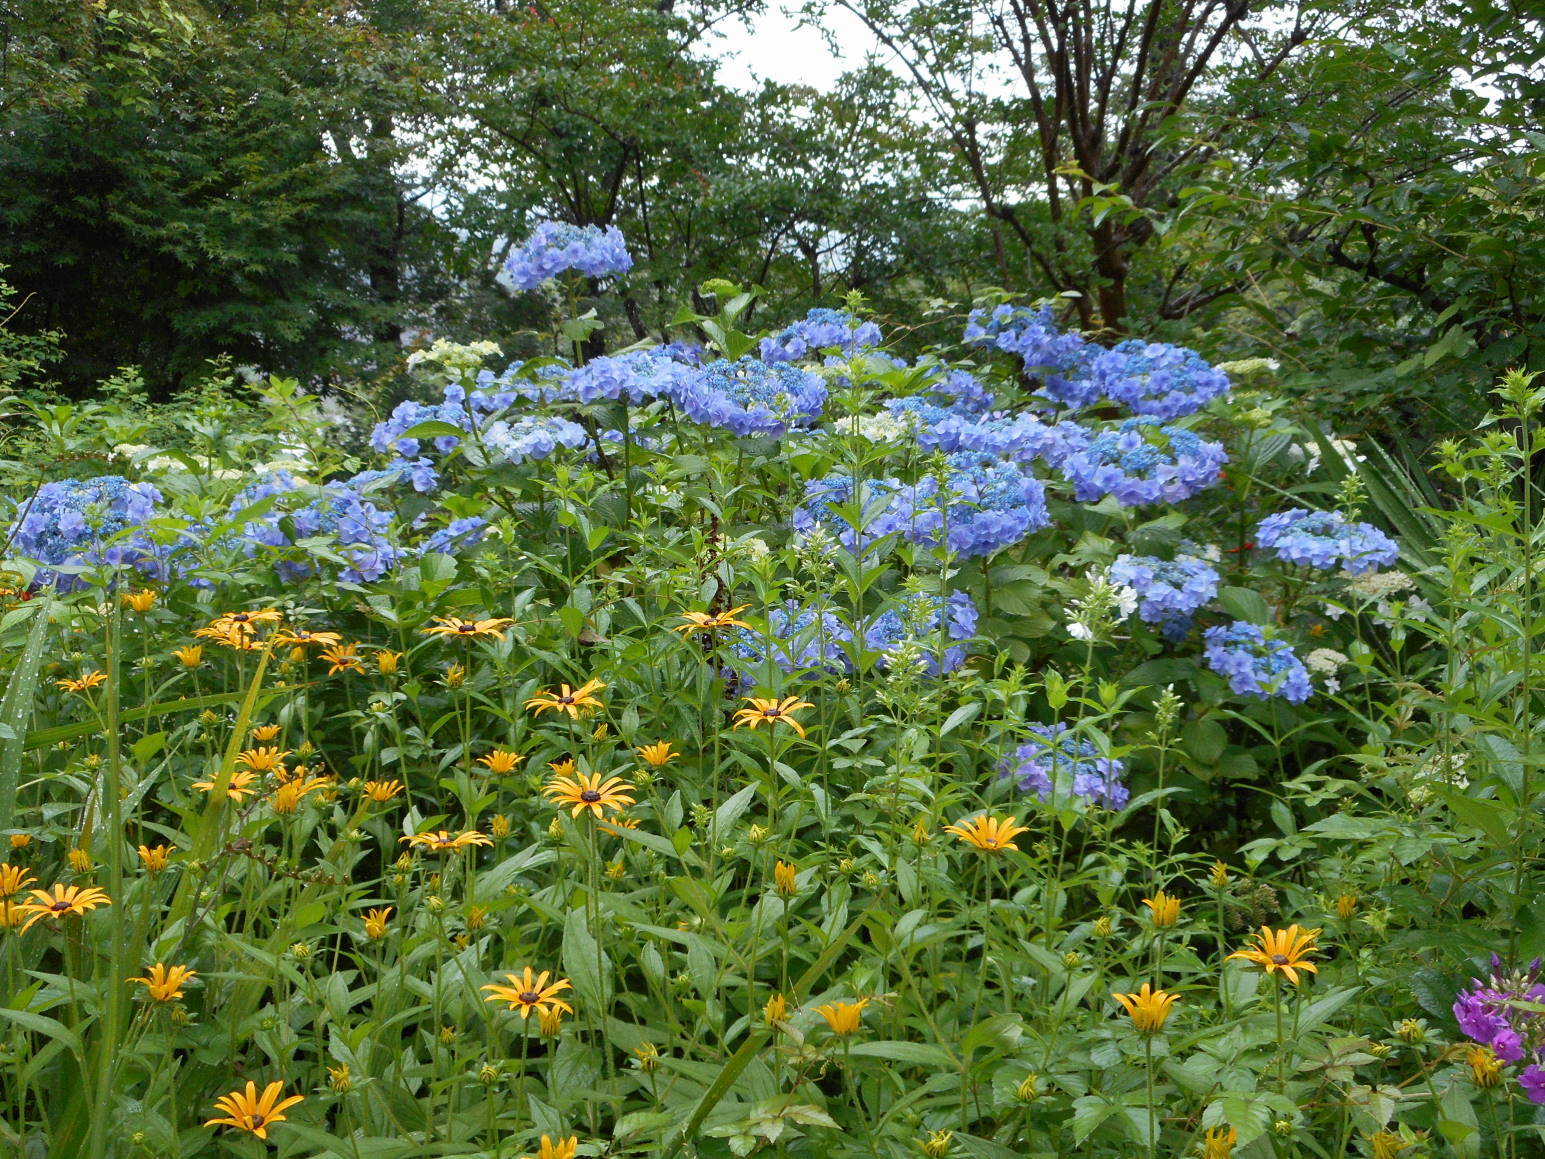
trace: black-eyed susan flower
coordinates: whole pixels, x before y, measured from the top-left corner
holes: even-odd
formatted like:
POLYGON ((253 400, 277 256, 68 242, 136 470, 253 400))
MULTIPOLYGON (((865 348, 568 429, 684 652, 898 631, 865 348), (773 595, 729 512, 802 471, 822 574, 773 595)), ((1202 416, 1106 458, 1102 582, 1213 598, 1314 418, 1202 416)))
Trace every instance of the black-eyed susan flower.
POLYGON ((260 1097, 254 1082, 249 1080, 244 1091, 233 1091, 217 1099, 214 1107, 224 1115, 206 1121, 204 1126, 223 1125, 250 1133, 260 1139, 267 1140, 267 1131, 272 1125, 286 1119, 284 1111, 303 1100, 303 1096, 295 1095, 280 1099, 284 1083, 278 1080, 268 1084, 260 1097))
POLYGON ((138 855, 145 870, 152 874, 158 874, 166 869, 172 847, 163 843, 151 848, 143 844, 138 847, 138 855))
POLYGON ((67 859, 72 870, 79 875, 87 873, 93 868, 94 863, 89 850, 79 847, 68 850, 67 859))
POLYGON ((549 767, 553 773, 559 776, 574 776, 577 771, 577 763, 573 758, 565 757, 559 760, 548 762, 549 767))
POLYGON ((1340 894, 1335 900, 1334 905, 1337 916, 1344 921, 1350 921, 1356 913, 1360 900, 1357 894, 1340 894))
POLYGON ((276 724, 266 724, 253 727, 250 731, 251 740, 260 744, 265 744, 277 740, 282 729, 276 724))
POLYGON ((329 778, 298 777, 284 782, 270 795, 269 803, 275 813, 284 815, 293 814, 307 795, 332 783, 329 778))
POLYGON ((780 992, 775 992, 764 1005, 763 1014, 765 1024, 770 1027, 775 1027, 782 1023, 787 1021, 788 1015, 787 998, 780 992))
POLYGON ((11 849, 19 849, 27 847, 32 842, 32 834, 21 832, 10 833, 8 838, 11 849))
POLYGON ((35 883, 35 878, 22 866, 15 866, 5 863, 0 863, 0 898, 8 898, 20 892, 28 885, 35 883))
POLYGON ((780 700, 769 698, 743 697, 748 703, 747 707, 736 710, 732 728, 737 729, 744 726, 754 729, 765 722, 770 728, 779 724, 785 724, 794 729, 802 739, 807 735, 805 729, 792 714, 798 710, 814 707, 813 703, 802 701, 796 696, 790 696, 780 700))
POLYGON ((774 875, 775 891, 784 898, 792 898, 797 892, 797 867, 777 859, 774 868, 774 875))
POLYGON ((1231 879, 1228 867, 1220 860, 1215 860, 1209 872, 1209 883, 1214 889, 1221 890, 1225 889, 1229 886, 1231 879))
POLYGON ((1112 993, 1113 997, 1123 1006, 1136 1029, 1145 1033, 1154 1033, 1162 1028, 1179 996, 1162 990, 1153 990, 1146 981, 1135 994, 1112 993))
POLYGON ((188 669, 196 668, 202 663, 203 655, 203 648, 199 645, 188 645, 174 650, 171 654, 183 668, 188 669))
MULTIPOLYGON (((256 790, 254 786, 260 774, 251 770, 238 769, 233 771, 225 793, 227 797, 239 801, 255 794, 256 790)), ((215 787, 215 780, 193 781, 193 788, 210 793, 215 787)))
POLYGON ((352 1088, 352 1082, 350 1068, 347 1063, 342 1063, 335 1067, 329 1066, 327 1070, 329 1085, 334 1092, 340 1094, 347 1094, 352 1088))
POLYGON ((664 767, 669 761, 677 758, 680 754, 673 751, 671 742, 666 741, 648 745, 638 746, 635 751, 644 762, 654 768, 664 767))
POLYGON ((598 828, 614 836, 619 836, 622 830, 635 830, 639 828, 639 819, 632 817, 618 816, 609 821, 599 823, 598 828))
POLYGON ((561 684, 557 692, 545 690, 526 701, 525 708, 537 716, 548 710, 566 713, 573 719, 578 719, 581 713, 601 707, 602 703, 594 694, 608 686, 601 681, 593 679, 576 689, 567 684, 561 684))
POLYGON ((578 1144, 578 1136, 571 1136, 565 1139, 553 1140, 547 1135, 542 1134, 537 1156, 524 1155, 521 1159, 574 1159, 578 1144))
POLYGON ((490 833, 495 838, 504 838, 510 833, 510 820, 505 814, 494 814, 490 822, 490 833))
POLYGON ((362 660, 357 653, 358 644, 350 642, 337 644, 323 649, 319 654, 319 658, 329 664, 328 675, 334 675, 346 672, 361 673, 365 672, 362 660))
POLYGON ((739 628, 751 630, 751 625, 733 617, 750 605, 746 604, 718 613, 713 613, 693 611, 681 613, 681 618, 687 621, 671 630, 686 633, 711 633, 730 628, 739 628))
POLYGON ((363 783, 363 792, 367 799, 377 803, 384 803, 391 800, 404 790, 403 782, 393 779, 384 781, 367 781, 363 783))
POLYGON ((144 614, 150 611, 156 599, 156 592, 151 589, 142 589, 137 591, 126 592, 122 594, 121 599, 122 604, 138 614, 144 614))
POLYGON ((1181 901, 1178 896, 1170 895, 1161 890, 1152 898, 1143 898, 1142 903, 1150 909, 1151 924, 1156 928, 1167 928, 1176 924, 1180 913, 1181 901))
POLYGON ((1205 1133, 1203 1159, 1232 1159, 1233 1151, 1237 1141, 1237 1131, 1233 1126, 1226 1127, 1208 1128, 1205 1133))
POLYGON ((364 918, 364 927, 367 937, 371 940, 378 940, 386 935, 389 919, 394 907, 368 909, 364 918))
POLYGON ((443 678, 445 686, 453 689, 463 686, 467 677, 467 670, 465 666, 459 663, 452 663, 446 671, 443 678))
POLYGON ((258 773, 281 770, 283 759, 292 754, 290 750, 282 750, 275 746, 259 747, 240 751, 236 758, 236 764, 258 773))
POLYGON ((524 755, 501 749, 495 749, 479 758, 475 762, 486 767, 491 775, 509 775, 526 759, 524 755))
POLYGON ((1010 816, 996 819, 984 814, 976 817, 945 826, 944 831, 952 834, 969 845, 984 852, 998 853, 1008 848, 1017 848, 1012 839, 1019 834, 1029 831, 1029 827, 1017 825, 1017 818, 1010 816))
POLYGON ((953 1132, 948 1129, 940 1129, 931 1132, 926 1140, 920 1144, 922 1152, 931 1159, 944 1159, 949 1154, 953 1140, 953 1132))
POLYGON ((556 776, 544 786, 543 792, 552 803, 561 807, 572 805, 571 816, 576 817, 588 808, 594 818, 601 819, 607 810, 619 811, 635 802, 629 791, 631 785, 619 776, 603 780, 601 774, 576 774, 572 776, 556 776))
POLYGON ((56 883, 50 892, 42 890, 32 890, 30 894, 32 900, 15 905, 16 914, 25 918, 20 928, 23 934, 36 922, 45 918, 61 918, 72 915, 81 916, 100 906, 108 906, 113 903, 104 890, 96 887, 80 887, 56 883))
POLYGON ((329 631, 312 631, 304 629, 291 629, 285 628, 276 632, 274 637, 276 644, 301 648, 312 647, 325 648, 338 645, 343 641, 340 633, 329 631))
POLYGON ((530 966, 526 966, 521 975, 510 973, 503 975, 510 985, 486 984, 480 988, 490 993, 485 1002, 504 1001, 525 1020, 533 1011, 541 1015, 551 1008, 572 1015, 574 1009, 557 995, 572 988, 568 979, 554 978, 548 970, 535 975, 530 966))
POLYGON ((502 641, 505 637, 504 629, 515 622, 512 618, 463 619, 456 617, 434 617, 435 625, 423 629, 424 634, 469 639, 484 637, 493 637, 502 641))
POLYGON ((465 831, 456 836, 443 830, 403 836, 400 841, 435 852, 445 852, 457 850, 467 847, 492 844, 491 839, 476 830, 465 831))
POLYGON ((398 672, 403 653, 399 651, 391 651, 382 649, 375 652, 374 657, 378 671, 383 675, 391 675, 398 672))
POLYGON ((869 998, 862 998, 852 1003, 841 1002, 824 1004, 815 1008, 815 1012, 823 1018, 832 1032, 840 1036, 852 1035, 860 1026, 862 1012, 869 1002, 869 998))
POLYGON ((67 692, 79 694, 107 682, 106 673, 96 670, 87 672, 83 672, 78 678, 66 678, 55 681, 56 685, 67 692))
POLYGON ((183 987, 188 981, 196 976, 196 971, 184 965, 165 966, 158 962, 147 969, 147 976, 127 978, 127 981, 143 983, 150 1000, 160 1003, 166 1003, 183 997, 183 987))
POLYGON ((538 1014, 538 1023, 539 1033, 545 1038, 554 1038, 561 1032, 563 1016, 563 1010, 551 1006, 538 1014))
POLYGON ((1273 930, 1265 925, 1253 936, 1256 944, 1229 955, 1228 959, 1244 959, 1259 965, 1270 975, 1279 970, 1295 985, 1299 984, 1298 969, 1317 974, 1317 965, 1307 959, 1307 955, 1317 951, 1316 939, 1321 932, 1318 928, 1303 930, 1295 924, 1284 930, 1273 930))

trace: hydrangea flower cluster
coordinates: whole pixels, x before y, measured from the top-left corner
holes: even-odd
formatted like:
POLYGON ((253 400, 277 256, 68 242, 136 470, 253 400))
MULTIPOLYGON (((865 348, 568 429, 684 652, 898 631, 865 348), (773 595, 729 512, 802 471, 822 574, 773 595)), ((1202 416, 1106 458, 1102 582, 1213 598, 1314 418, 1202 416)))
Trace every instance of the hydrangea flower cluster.
MULTIPOLYGON (((155 545, 141 527, 157 515, 156 505, 163 499, 158 489, 147 483, 134 483, 121 476, 107 475, 86 479, 69 479, 42 484, 31 500, 14 505, 10 538, 13 551, 40 564, 73 567, 90 565, 131 566, 159 575, 165 568, 155 545)), ((49 570, 39 571, 35 582, 68 591, 84 584, 78 577, 49 570)))
POLYGON ((762 340, 760 346, 761 359, 770 363, 797 361, 821 350, 837 347, 848 357, 861 350, 878 347, 882 340, 881 330, 874 322, 864 321, 845 311, 818 307, 810 310, 804 319, 787 327, 776 335, 762 340))
POLYGON ((961 556, 988 556, 1050 525, 1043 484, 1016 465, 987 455, 960 453, 949 456, 949 468, 943 479, 931 474, 913 485, 902 487, 894 498, 892 515, 905 538, 930 548, 942 544, 961 556))
MULTIPOLYGON (((1126 406, 1138 414, 1149 415, 1168 421, 1196 412, 1214 398, 1227 394, 1231 388, 1229 376, 1212 366, 1193 350, 1164 343, 1151 343, 1133 339, 1092 356, 1088 362, 1087 391, 1126 406)), ((1053 388, 1049 383, 1046 393, 1053 394, 1053 388)))
MULTIPOLYGON (((945 638, 950 641, 964 641, 975 635, 978 621, 978 609, 968 592, 956 591, 943 600, 935 593, 915 593, 904 598, 897 607, 883 611, 870 619, 864 629, 865 646, 870 650, 891 654, 906 641, 915 641, 922 646, 925 670, 933 677, 959 669, 966 657, 966 647, 956 642, 944 648, 941 654, 937 633, 941 626, 941 608, 945 638)), ((887 660, 882 656, 880 667, 887 667, 887 660)))
POLYGON ((1527 1063, 1516 1077, 1521 1088, 1532 1103, 1545 1104, 1545 1019, 1538 1011, 1521 1008, 1522 1003, 1545 1004, 1545 984, 1540 983, 1541 960, 1535 959, 1525 971, 1504 972, 1499 956, 1492 954, 1490 975, 1487 980, 1473 979, 1471 988, 1459 995, 1452 1008, 1461 1030, 1465 1035, 1491 1050, 1499 1060, 1510 1064, 1527 1063))
POLYGON ((483 429, 481 437, 484 445, 513 465, 546 459, 559 447, 578 449, 586 445, 588 436, 584 428, 569 420, 557 417, 526 416, 508 420, 498 419, 483 429))
POLYGON ((1312 692, 1309 673, 1287 641, 1268 636, 1259 626, 1243 622, 1211 627, 1204 634, 1206 664, 1228 680, 1231 690, 1238 695, 1261 699, 1277 696, 1295 704, 1304 702, 1312 692))
POLYGON ((947 371, 942 378, 928 386, 928 392, 945 400, 945 404, 954 411, 981 415, 993 410, 997 405, 996 395, 986 388, 974 374, 962 369, 952 368, 947 371))
POLYGON ((1205 441, 1186 429, 1164 425, 1154 416, 1138 416, 1097 434, 1081 446, 1071 443, 1058 468, 1074 487, 1076 500, 1093 503, 1110 494, 1123 506, 1183 501, 1216 483, 1227 455, 1220 443, 1205 441))
POLYGON ((827 387, 816 375, 787 364, 769 364, 747 356, 736 361, 718 360, 703 367, 677 400, 692 420, 729 430, 736 435, 782 434, 792 427, 804 426, 820 416, 827 398, 827 387))
POLYGON ((790 600, 784 606, 769 610, 767 636, 742 629, 737 630, 732 647, 735 656, 750 663, 755 671, 770 658, 785 674, 810 673, 844 674, 852 670, 847 647, 853 638, 853 632, 838 616, 829 611, 818 611, 790 600))
POLYGON ((518 290, 532 290, 545 281, 567 270, 574 270, 588 277, 598 277, 626 272, 634 265, 621 232, 615 227, 581 226, 546 220, 537 225, 529 237, 510 253, 504 267, 518 290))
POLYGON ((1034 794, 1042 800, 1057 803, 1079 802, 1118 811, 1128 803, 1131 793, 1122 780, 1125 770, 1124 762, 1102 755, 1091 740, 1071 734, 1067 723, 1059 722, 1051 726, 1031 725, 1028 730, 1035 738, 1019 746, 997 766, 1000 776, 1013 780, 1020 791, 1034 794))
MULTIPOLYGON (((470 428, 470 418, 464 402, 465 392, 458 387, 447 387, 445 399, 441 403, 429 404, 408 400, 399 403, 387 418, 373 427, 370 439, 371 448, 379 453, 394 452, 405 460, 420 457, 423 448, 421 439, 408 436, 406 432, 426 422, 440 422, 466 430, 470 428)), ((432 438, 431 444, 438 453, 447 454, 460 444, 459 436, 444 434, 432 438)))
POLYGON ((807 481, 803 501, 792 515, 793 529, 802 536, 829 524, 835 526, 838 542, 852 554, 862 554, 879 539, 900 529, 899 517, 893 508, 894 497, 902 486, 897 480, 889 478, 866 479, 858 484, 849 474, 833 473, 819 479, 807 481), (847 513, 839 512, 841 506, 858 515, 859 525, 856 529, 847 513), (855 497, 858 505, 854 512, 855 497))
POLYGON ((679 399, 694 378, 692 365, 658 348, 595 358, 585 365, 568 373, 560 393, 561 397, 583 403, 605 400, 640 404, 655 398, 679 399))
POLYGON ((1123 554, 1111 566, 1109 576, 1112 582, 1134 589, 1139 599, 1138 614, 1144 622, 1162 624, 1184 622, 1217 594, 1219 579, 1217 571, 1205 560, 1189 555, 1181 555, 1171 562, 1154 557, 1123 554))
MULTIPOLYGON (((886 411, 912 424, 918 445, 924 449, 951 452, 973 452, 1006 457, 1026 466, 1037 459, 1051 463, 1060 462, 1074 434, 1067 429, 1071 424, 1046 425, 1033 414, 998 412, 977 414, 939 406, 924 396, 913 395, 885 402, 886 411)), ((1081 434, 1081 427, 1072 429, 1081 434)))
POLYGON ((966 342, 993 347, 1019 357, 1027 372, 1039 374, 1043 372, 1069 373, 1080 364, 1089 345, 1079 334, 1059 330, 1049 305, 1034 309, 1003 304, 989 312, 981 309, 971 311, 963 336, 966 342))
POLYGON ((1264 518, 1257 529, 1256 542, 1284 561, 1321 569, 1339 566, 1353 574, 1371 571, 1394 564, 1398 557, 1398 545, 1382 531, 1368 523, 1348 521, 1340 512, 1318 512, 1296 508, 1264 518))
MULTIPOLYGON (((404 553, 391 537, 393 512, 378 506, 353 481, 325 484, 318 495, 298 507, 286 510, 282 496, 304 492, 304 487, 285 470, 267 475, 240 491, 228 511, 233 517, 267 497, 282 497, 264 518, 245 522, 242 533, 245 555, 256 556, 262 547, 283 551, 304 540, 325 537, 336 540, 337 554, 347 562, 338 575, 346 582, 363 583, 376 581, 395 568, 404 553)), ((275 561, 275 570, 285 582, 292 583, 317 573, 316 562, 283 558, 275 561)))

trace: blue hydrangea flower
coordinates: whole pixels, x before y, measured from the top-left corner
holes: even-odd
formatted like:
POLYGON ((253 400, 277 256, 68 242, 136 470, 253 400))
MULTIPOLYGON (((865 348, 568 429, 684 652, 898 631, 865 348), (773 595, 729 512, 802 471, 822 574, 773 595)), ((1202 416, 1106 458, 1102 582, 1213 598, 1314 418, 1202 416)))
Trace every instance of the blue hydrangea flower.
POLYGON ((879 346, 882 340, 881 330, 875 323, 861 320, 846 311, 818 307, 810 310, 802 321, 792 324, 772 337, 762 339, 759 350, 762 360, 769 363, 789 362, 807 358, 819 351, 835 347, 850 356, 858 351, 879 346))
MULTIPOLYGON (((133 566, 157 576, 164 574, 164 554, 141 527, 156 516, 162 493, 149 483, 134 483, 120 476, 105 475, 83 480, 69 479, 42 484, 30 501, 12 505, 10 541, 14 553, 42 564, 61 566, 133 566)), ((84 585, 85 580, 46 569, 39 572, 34 582, 68 591, 84 585)))
POLYGON ((1183 554, 1170 562, 1154 557, 1123 554, 1116 559, 1109 571, 1110 582, 1133 589, 1139 597, 1138 614, 1144 622, 1168 625, 1189 624, 1189 618, 1217 594, 1219 579, 1217 571, 1206 560, 1183 554))
POLYGON ((485 519, 475 516, 455 518, 446 526, 433 533, 418 546, 418 554, 423 555, 436 553, 447 554, 457 554, 475 547, 481 540, 488 525, 485 519))
POLYGON ((945 544, 951 552, 964 556, 988 556, 1051 524, 1042 484, 1018 466, 990 456, 960 453, 949 456, 949 468, 943 481, 933 474, 899 491, 893 501, 893 514, 904 537, 929 548, 945 544))
POLYGON ((588 277, 601 277, 625 272, 632 268, 633 262, 621 233, 616 227, 579 226, 553 221, 544 221, 537 225, 529 237, 511 252, 504 265, 517 290, 532 290, 545 281, 567 270, 574 270, 588 277))
MULTIPOLYGON (((447 398, 440 403, 428 404, 405 400, 395 407, 388 418, 374 426, 370 439, 371 448, 379 453, 393 452, 405 459, 416 459, 423 450, 420 438, 407 436, 406 432, 425 422, 440 422, 470 431, 472 418, 462 400, 466 395, 457 388, 447 388, 447 398)), ((435 436, 431 441, 433 448, 442 455, 448 453, 460 444, 460 437, 448 435, 435 436)))
POLYGON ((1124 421, 1116 428, 1089 435, 1082 447, 1071 441, 1058 469, 1075 488, 1075 499, 1092 503, 1112 494, 1123 507, 1163 502, 1177 503, 1216 483, 1227 455, 1221 444, 1205 441, 1186 429, 1162 425, 1157 417, 1142 416, 1124 421))
POLYGON ((326 538, 335 542, 329 545, 345 562, 337 577, 345 582, 364 583, 377 581, 397 566, 404 552, 392 537, 393 511, 379 506, 366 493, 345 482, 328 483, 319 488, 306 488, 283 470, 262 477, 240 491, 228 511, 233 517, 271 495, 280 500, 260 518, 245 522, 241 535, 247 556, 255 556, 265 547, 281 554, 273 564, 282 580, 290 584, 318 573, 316 558, 297 559, 289 549, 306 540, 326 538), (303 498, 309 494, 315 496, 305 502, 291 505, 290 498, 303 498))
POLYGON ((792 601, 769 611, 767 634, 737 628, 732 639, 732 652, 747 663, 744 667, 747 677, 762 674, 762 667, 769 658, 786 674, 844 674, 853 670, 847 646, 853 638, 852 630, 830 611, 820 611, 792 601))
POLYGON ((989 311, 973 309, 963 336, 968 343, 992 347, 1018 356, 1027 372, 1040 375, 1049 372, 1067 372, 1080 363, 1088 344, 1080 335, 1059 330, 1048 305, 1035 309, 1004 304, 989 311))
POLYGON ((804 499, 791 518, 794 531, 805 534, 819 527, 835 528, 835 537, 851 554, 862 555, 878 540, 900 529, 899 515, 893 510, 893 500, 902 485, 893 478, 866 479, 856 485, 852 475, 833 473, 819 479, 806 481, 804 499), (847 513, 838 512, 839 507, 853 508, 856 494, 859 498, 858 515, 859 527, 855 529, 847 513))
POLYGON ((1321 569, 1339 566, 1355 574, 1393 565, 1398 559, 1398 544, 1370 523, 1349 521, 1339 512, 1318 512, 1296 508, 1266 517, 1257 528, 1256 541, 1260 547, 1270 549, 1283 561, 1321 569))
POLYGON ((917 444, 923 449, 950 452, 971 452, 1006 457, 1026 467, 1038 459, 1053 465, 1065 457, 1070 437, 1081 437, 1083 429, 1067 424, 1047 425, 1031 413, 1011 414, 1007 412, 973 413, 938 406, 923 395, 886 400, 885 410, 912 426, 917 444))
POLYGON ((571 421, 557 417, 528 417, 496 420, 483 430, 481 436, 485 446, 513 465, 546 459, 559 447, 578 449, 587 445, 588 435, 583 427, 571 421))
POLYGON ((950 368, 939 381, 929 384, 927 392, 941 397, 947 406, 956 411, 979 415, 986 414, 997 407, 996 395, 986 388, 974 374, 960 368, 950 368))
MULTIPOLYGON (((940 627, 942 605, 945 638, 950 641, 964 641, 975 635, 978 621, 978 609, 968 592, 954 591, 943 601, 936 593, 917 593, 903 598, 896 607, 880 612, 866 623, 863 634, 866 648, 881 653, 892 652, 907 639, 917 641, 922 651, 926 672, 935 676, 955 671, 963 664, 968 650, 958 642, 945 648, 941 656, 937 633, 940 627)), ((888 666, 882 655, 880 667, 888 666)))
POLYGON ((695 377, 693 366, 659 349, 650 349, 596 358, 582 367, 568 372, 562 395, 581 403, 621 400, 633 404, 640 404, 655 398, 679 399, 695 377))
POLYGON ((726 429, 737 435, 782 434, 791 428, 807 425, 820 415, 827 398, 827 386, 815 375, 787 364, 769 364, 747 356, 733 362, 720 359, 702 368, 677 398, 685 413, 695 421, 726 429))
POLYGON ((999 775, 1012 780, 1020 790, 1056 804, 1084 804, 1118 811, 1128 803, 1131 793, 1122 780, 1126 769, 1122 761, 1103 756, 1090 739, 1073 735, 1066 723, 1059 722, 1051 726, 1031 725, 1028 730, 1035 738, 1018 747, 999 763, 999 775))
POLYGON ((1303 703, 1312 692, 1309 673, 1287 641, 1270 636, 1258 626, 1243 621, 1209 628, 1204 635, 1206 664, 1228 680, 1231 690, 1238 695, 1261 699, 1279 696, 1291 703, 1303 703))
POLYGON ((1099 395, 1130 408, 1134 412, 1168 421, 1198 411, 1210 401, 1229 392, 1231 385, 1226 374, 1212 366, 1193 350, 1163 343, 1149 343, 1134 339, 1121 342, 1109 350, 1093 355, 1088 361, 1087 378, 1090 385, 1099 395))

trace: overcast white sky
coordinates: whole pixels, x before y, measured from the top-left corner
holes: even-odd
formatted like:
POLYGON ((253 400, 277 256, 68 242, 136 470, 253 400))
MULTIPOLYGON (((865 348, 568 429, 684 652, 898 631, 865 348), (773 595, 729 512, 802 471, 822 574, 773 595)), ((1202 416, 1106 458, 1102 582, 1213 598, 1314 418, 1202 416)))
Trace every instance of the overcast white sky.
POLYGON ((876 47, 876 41, 858 18, 842 9, 829 8, 824 19, 837 36, 843 52, 835 56, 815 27, 798 27, 798 20, 771 6, 763 15, 740 23, 721 44, 718 77, 725 84, 744 91, 759 88, 762 80, 809 85, 829 90, 842 72, 861 66, 867 54, 876 47))

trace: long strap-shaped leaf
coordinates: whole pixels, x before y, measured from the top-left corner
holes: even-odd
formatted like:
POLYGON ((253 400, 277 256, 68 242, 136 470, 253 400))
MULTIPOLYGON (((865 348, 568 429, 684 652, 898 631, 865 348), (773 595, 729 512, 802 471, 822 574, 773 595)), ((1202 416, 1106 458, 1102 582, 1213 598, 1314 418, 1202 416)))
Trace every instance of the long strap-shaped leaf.
MULTIPOLYGON (((666 1139, 660 1159, 673 1159, 729 1090, 740 1074, 771 1037, 771 1030, 758 1028, 751 1031, 741 1046, 729 1060, 678 1133, 666 1139)), ((790 989, 796 1003, 803 1000, 813 985, 827 970, 867 919, 867 914, 860 914, 833 940, 790 989)))
POLYGON ((33 708, 42 664, 43 652, 52 601, 44 595, 37 605, 31 630, 17 666, 12 670, 4 699, 0 703, 0 831, 14 827, 16 800, 24 749, 25 726, 33 708))

